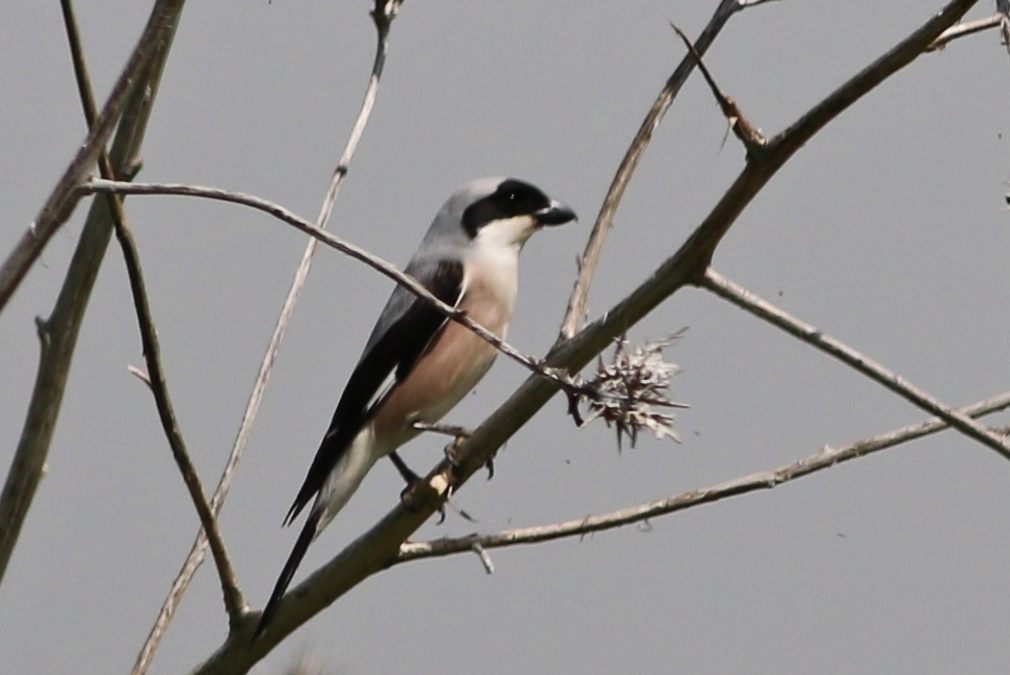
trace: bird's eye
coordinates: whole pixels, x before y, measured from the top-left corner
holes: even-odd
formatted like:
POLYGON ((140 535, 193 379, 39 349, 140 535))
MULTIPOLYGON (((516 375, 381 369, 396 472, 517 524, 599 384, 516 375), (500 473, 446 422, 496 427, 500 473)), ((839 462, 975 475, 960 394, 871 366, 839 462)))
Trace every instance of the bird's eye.
POLYGON ((518 200, 519 196, 516 191, 509 191, 506 195, 506 200, 510 203, 514 203, 518 200))

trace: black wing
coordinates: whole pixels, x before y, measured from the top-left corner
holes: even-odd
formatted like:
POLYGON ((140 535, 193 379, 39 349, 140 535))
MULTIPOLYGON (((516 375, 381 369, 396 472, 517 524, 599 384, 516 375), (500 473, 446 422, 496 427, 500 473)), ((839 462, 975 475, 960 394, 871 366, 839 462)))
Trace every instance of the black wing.
MULTIPOLYGON (((312 463, 302 486, 285 520, 288 525, 322 488, 327 477, 369 417, 381 398, 384 383, 401 380, 411 369, 433 338, 444 326, 447 317, 428 303, 421 300, 399 285, 391 296, 354 371, 350 377, 337 406, 329 428, 312 463)), ((439 261, 430 274, 418 279, 434 295, 447 304, 456 305, 462 292, 463 270, 461 261, 439 261)))

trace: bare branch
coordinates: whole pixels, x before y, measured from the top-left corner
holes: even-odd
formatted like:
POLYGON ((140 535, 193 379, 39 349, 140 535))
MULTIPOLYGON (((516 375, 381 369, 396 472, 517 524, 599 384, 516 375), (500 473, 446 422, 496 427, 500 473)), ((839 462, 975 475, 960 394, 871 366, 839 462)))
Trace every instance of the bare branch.
POLYGON ((791 154, 803 146, 816 132, 859 99, 895 72, 920 56, 943 32, 957 21, 976 4, 978 0, 953 0, 919 29, 835 91, 770 142, 781 151, 791 154))
POLYGON ((144 75, 171 41, 185 0, 157 0, 147 24, 126 66, 114 86, 106 103, 86 139, 67 168, 41 210, 8 257, 0 266, 0 313, 52 236, 69 217, 81 196, 75 189, 93 165, 133 94, 147 79, 144 75))
POLYGON ((203 527, 207 534, 218 572, 226 607, 231 625, 238 625, 246 609, 246 603, 238 587, 237 579, 228 557, 224 543, 196 470, 191 460, 174 413, 161 360, 160 345, 150 308, 135 241, 126 221, 117 221, 116 234, 122 249, 128 272, 150 380, 160 419, 173 454, 203 527))
POLYGON ((79 189, 83 194, 106 193, 144 195, 169 195, 205 198, 248 206, 265 212, 345 254, 362 262, 404 287, 416 296, 429 303, 449 319, 463 325, 504 354, 537 375, 553 382, 559 387, 577 394, 585 390, 565 373, 524 354, 478 323, 469 318, 466 313, 441 301, 427 290, 415 279, 401 271, 396 266, 364 249, 319 228, 278 204, 252 195, 208 187, 179 184, 162 184, 134 183, 94 179, 81 185, 79 189))
MULTIPOLYGON (((52 314, 47 320, 37 319, 41 348, 39 368, 22 432, 0 499, 0 580, 4 573, 44 470, 45 462, 63 395, 82 319, 112 232, 111 215, 107 198, 92 204, 52 314)), ((76 183, 104 145, 109 130, 102 131, 102 124, 114 124, 120 110, 122 114, 110 155, 118 175, 132 174, 168 56, 182 4, 158 2, 134 55, 113 91, 89 138, 64 177, 72 176, 76 183)), ((24 238, 0 270, 0 310, 44 245, 44 241, 25 242, 24 238)), ((69 186, 61 182, 50 197, 37 223, 49 223, 53 232, 68 216, 79 197, 66 195, 69 186)), ((82 62, 83 55, 77 50, 74 57, 82 62)))
MULTIPOLYGON (((317 239, 310 239, 307 243, 263 358, 234 443, 210 504, 213 515, 218 514, 227 496, 237 467, 247 443, 287 327, 307 278, 317 246, 317 239)), ((375 104, 378 88, 388 51, 389 30, 403 0, 376 0, 375 7, 371 14, 377 33, 377 44, 371 72, 362 104, 348 140, 342 153, 316 220, 316 227, 325 229, 342 184, 375 104)), ((144 675, 181 598, 202 562, 207 544, 206 534, 201 529, 161 608, 157 619, 141 650, 131 675, 144 675)))
MULTIPOLYGON (((107 198, 114 227, 123 251, 133 294, 146 359, 149 371, 146 381, 154 395, 166 435, 202 522, 211 532, 212 547, 219 569, 226 607, 233 623, 241 617, 244 603, 215 521, 211 515, 197 474, 186 449, 173 411, 160 357, 160 346, 150 309, 136 245, 131 233, 120 196, 108 193, 107 198)), ((71 0, 60 0, 73 56, 76 78, 86 121, 90 128, 98 115, 71 0)), ((99 154, 98 162, 102 176, 110 180, 114 178, 114 169, 104 147, 99 154)))
POLYGON ((955 411, 905 379, 845 344, 825 334, 815 327, 789 314, 721 275, 710 267, 698 284, 706 289, 822 351, 838 359, 925 411, 935 415, 962 433, 993 449, 1005 458, 1010 459, 1010 444, 1000 435, 975 422, 965 415, 955 411))
MULTIPOLYGON (((457 466, 441 461, 415 490, 425 494, 414 502, 417 510, 409 510, 400 503, 369 530, 289 592, 278 608, 271 630, 254 643, 249 640, 255 628, 256 613, 251 613, 239 633, 232 632, 222 645, 194 672, 200 675, 244 673, 298 627, 368 577, 396 563, 400 545, 428 519, 446 499, 450 487, 458 489, 557 392, 558 384, 538 376, 529 377, 456 451, 457 466)), ((668 297, 703 273, 720 241, 750 201, 789 158, 820 129, 881 82, 915 59, 932 40, 961 17, 978 0, 953 0, 896 47, 851 79, 769 144, 769 151, 762 155, 760 164, 750 161, 719 202, 682 247, 624 300, 572 337, 556 344, 544 361, 550 366, 576 373, 616 338, 668 297)))
POLYGON ((705 65, 701 56, 691 43, 689 39, 677 25, 671 22, 671 26, 686 46, 690 55, 695 59, 697 65, 710 89, 717 101, 723 114, 734 133, 744 145, 749 156, 762 153, 767 140, 757 128, 753 126, 743 114, 734 99, 725 95, 720 89, 705 65))
MULTIPOLYGON (((507 530, 494 534, 477 534, 456 538, 445 538, 422 542, 407 542, 401 545, 396 563, 480 550, 538 543, 569 537, 578 536, 615 528, 758 490, 770 489, 782 484, 832 467, 838 464, 869 455, 949 428, 949 423, 937 418, 932 418, 921 423, 904 427, 838 448, 825 447, 815 454, 782 467, 752 474, 664 499, 608 513, 553 524, 507 530)), ((976 418, 1010 408, 1010 391, 989 399, 961 409, 958 414, 976 418)))
MULTIPOLYGON (((619 165, 600 210, 585 249, 578 263, 579 272, 568 305, 558 341, 570 338, 576 333, 586 311, 589 289, 606 238, 621 200, 639 162, 665 114, 695 66, 697 60, 689 54, 680 63, 667 81, 645 118, 619 165)), ((748 6, 758 4, 768 0, 722 0, 694 45, 697 55, 703 55, 714 41, 732 15, 748 6)))
MULTIPOLYGON (((160 357, 160 347, 150 310, 135 242, 132 236, 120 196, 109 193, 107 197, 114 227, 123 251, 133 292, 138 321, 149 371, 146 381, 154 395, 167 437, 204 527, 210 529, 212 547, 218 567, 227 611, 233 623, 240 618, 244 604, 219 531, 208 506, 197 474, 188 455, 173 411, 160 357)), ((97 111, 71 0, 61 0, 67 32, 73 56, 76 77, 85 118, 90 129, 95 123, 97 111)), ((114 170, 109 156, 103 147, 98 162, 101 173, 105 179, 114 179, 114 170)))

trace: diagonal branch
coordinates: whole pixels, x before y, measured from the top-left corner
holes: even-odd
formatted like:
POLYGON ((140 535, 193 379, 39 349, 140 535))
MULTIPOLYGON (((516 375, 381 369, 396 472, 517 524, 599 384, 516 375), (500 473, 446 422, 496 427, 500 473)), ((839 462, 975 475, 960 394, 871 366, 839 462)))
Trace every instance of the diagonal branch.
MULTIPOLYGON (((53 311, 48 319, 37 319, 41 350, 38 372, 19 442, 0 497, 0 580, 4 574, 38 485, 43 475, 45 462, 63 395, 83 316, 112 232, 111 215, 108 199, 93 201, 53 311)), ((93 159, 104 145, 107 134, 98 133, 112 111, 122 111, 110 156, 117 175, 131 174, 139 163, 137 159, 183 4, 158 2, 135 54, 142 53, 140 61, 133 59, 124 72, 126 79, 138 84, 121 86, 125 80, 121 77, 105 110, 96 120, 85 149, 94 144, 88 155, 93 159), (175 7, 168 16, 166 7, 175 7)), ((31 242, 25 248, 20 245, 0 269, 0 310, 27 270, 23 256, 36 257, 45 243, 31 242)), ((62 195, 68 188, 61 182, 46 205, 62 203, 71 209, 79 197, 62 195)), ((77 39, 70 37, 77 72, 86 71, 77 39)), ((69 214, 60 215, 48 210, 54 230, 69 214)), ((68 174, 79 180, 79 166, 72 164, 68 174)))
POLYGON ((952 409, 900 376, 836 339, 826 335, 815 327, 787 313, 723 276, 710 267, 699 281, 698 285, 843 362, 925 411, 935 415, 960 432, 993 449, 1005 458, 1010 459, 1010 443, 1002 436, 975 422, 969 417, 952 409))
MULTIPOLYGON (((278 318, 246 407, 240 427, 210 504, 211 511, 216 517, 227 497, 236 469, 247 443, 288 324, 305 283, 317 246, 317 240, 313 238, 307 244, 278 318)), ((389 32, 402 0, 377 0, 371 15, 377 31, 377 45, 372 69, 362 105, 332 178, 316 222, 318 228, 325 229, 340 188, 373 109, 388 50, 389 32)), ((131 675, 144 675, 182 597, 203 560, 208 541, 202 528, 168 593, 152 628, 139 653, 131 675)))
POLYGON ((144 356, 147 363, 150 387, 154 395, 160 419, 175 460, 179 468, 204 530, 207 534, 218 572, 226 607, 231 625, 238 625, 247 607, 241 592, 213 512, 207 500, 198 474, 191 460, 174 413, 161 360, 160 344, 154 324, 135 241, 125 220, 116 220, 116 234, 122 249, 128 272, 142 339, 144 356))
MULTIPOLYGON (((245 605, 215 520, 206 501, 198 475, 189 457, 173 410, 160 356, 160 347, 141 270, 138 251, 130 229, 120 196, 109 193, 107 197, 114 227, 123 251, 133 294, 149 375, 146 380, 154 396, 167 438, 204 528, 210 531, 211 546, 217 563, 227 611, 233 623, 238 620, 245 605)), ((74 58, 75 71, 84 114, 89 128, 94 125, 98 113, 71 0, 61 0, 69 40, 74 58)), ((103 147, 99 157, 100 173, 107 179, 114 179, 114 170, 109 156, 103 147)))
MULTIPOLYGON (((611 227, 619 204, 639 162, 665 114, 694 68, 697 60, 691 53, 683 58, 669 78, 646 116, 621 162, 616 172, 600 210, 585 249, 579 260, 579 273, 574 285, 560 332, 559 341, 570 338, 576 333, 586 311, 589 289, 607 235, 611 227)), ((698 57, 706 52, 733 14, 749 6, 759 4, 768 0, 722 0, 694 45, 694 49, 698 57)))
MULTIPOLYGON (((245 605, 215 520, 206 501, 198 475, 186 449, 172 406, 160 354, 160 346, 153 320, 140 264, 139 254, 119 195, 109 194, 107 198, 114 227, 123 251, 135 304, 145 357, 149 372, 145 379, 154 396, 167 438, 204 528, 210 531, 211 544, 219 572, 227 611, 233 623, 239 620, 245 605)), ((98 113, 71 0, 60 0, 74 63, 75 73, 84 114, 89 129, 93 126, 98 113)), ((114 170, 109 156, 103 147, 98 163, 103 178, 114 179, 114 170)))
MULTIPOLYGON (((402 543, 426 521, 444 501, 450 488, 457 489, 553 396, 559 385, 538 376, 530 377, 455 450, 456 465, 441 461, 415 489, 420 498, 412 499, 416 511, 407 510, 401 503, 330 561, 290 591, 279 607, 270 631, 254 643, 249 640, 255 628, 256 616, 253 612, 238 633, 233 632, 210 658, 194 671, 200 675, 244 673, 298 627, 368 577, 395 564, 402 543)), ((953 0, 897 46, 847 82, 772 143, 758 164, 749 161, 741 174, 684 245, 624 300, 572 337, 557 344, 547 356, 546 364, 573 372, 582 368, 614 339, 676 291, 695 280, 707 267, 715 248, 749 202, 792 155, 819 130, 875 86, 915 59, 940 33, 959 19, 978 0, 953 0)))
MULTIPOLYGON (((855 459, 888 449, 951 428, 947 422, 938 418, 933 418, 920 423, 900 428, 837 448, 826 446, 815 454, 779 468, 755 473, 670 497, 604 514, 545 525, 507 530, 494 534, 476 534, 455 538, 444 538, 421 542, 407 542, 401 545, 395 564, 479 550, 545 542, 568 537, 581 536, 644 521, 686 509, 759 490, 769 489, 855 459)), ((1010 408, 1010 391, 960 409, 958 413, 971 418, 977 418, 1010 408)))
POLYGON ((70 216, 80 197, 75 188, 94 164, 127 105, 136 91, 142 91, 147 78, 144 75, 155 61, 162 58, 173 37, 185 0, 157 0, 147 24, 127 64, 114 86, 107 102, 97 118, 93 127, 36 217, 8 257, 0 266, 0 313, 2 311, 30 268, 53 235, 70 216))

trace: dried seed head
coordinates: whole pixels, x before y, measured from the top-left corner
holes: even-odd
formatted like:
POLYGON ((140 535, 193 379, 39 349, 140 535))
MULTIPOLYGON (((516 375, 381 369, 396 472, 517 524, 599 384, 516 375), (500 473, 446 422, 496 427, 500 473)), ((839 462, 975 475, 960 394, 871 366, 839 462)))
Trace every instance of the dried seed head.
POLYGON ((616 429, 619 450, 624 436, 628 436, 633 448, 641 429, 650 430, 657 439, 670 438, 677 442, 681 441, 673 426, 674 414, 660 409, 687 408, 685 404, 668 400, 670 381, 681 371, 678 366, 665 360, 662 351, 684 333, 683 329, 658 341, 631 348, 624 335, 617 339, 612 363, 606 364, 600 358, 596 374, 591 380, 581 383, 579 395, 588 404, 584 424, 601 417, 609 427, 613 425, 616 429))

